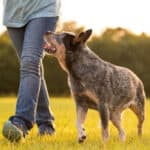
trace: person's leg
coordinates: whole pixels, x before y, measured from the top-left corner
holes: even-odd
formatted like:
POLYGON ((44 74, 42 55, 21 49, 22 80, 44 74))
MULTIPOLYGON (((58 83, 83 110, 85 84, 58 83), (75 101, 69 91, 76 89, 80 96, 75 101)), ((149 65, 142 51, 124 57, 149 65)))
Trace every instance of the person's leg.
MULTIPOLYGON (((40 63, 42 57, 42 53, 43 35, 48 29, 49 31, 49 25, 51 22, 51 18, 38 18, 40 19, 35 19, 31 21, 27 24, 25 32, 23 49, 20 61, 21 61, 21 79, 20 83, 18 100, 17 102, 16 113, 12 120, 15 122, 20 122, 20 120, 24 121, 25 122, 28 129, 32 128, 33 124, 35 121, 36 110, 37 106, 38 99, 39 97, 39 103, 40 105, 40 101, 39 92, 41 88, 41 82, 40 63)), ((48 97, 45 101, 46 106, 48 107, 47 103, 48 97)), ((53 118, 50 112, 46 114, 48 114, 53 118)), ((54 19, 53 17, 53 21, 55 20, 56 23, 56 18, 54 19)), ((44 96, 41 96, 41 102, 43 97, 44 96)), ((38 115, 39 117, 43 115, 38 115)), ((39 108, 37 110, 41 107, 38 105, 39 108)), ((51 120, 53 119, 48 119, 51 120)), ((40 114, 40 110, 39 113, 40 114)))
MULTIPOLYGON (((18 126, 13 124, 12 122, 13 116, 11 116, 8 121, 6 121, 3 127, 3 128, 2 132, 5 137, 9 140, 13 142, 14 141, 19 141, 23 135, 24 137, 26 133, 27 135, 27 128, 24 122, 22 121, 20 125, 18 126)), ((11 39, 16 51, 19 61, 20 61, 20 59, 22 51, 23 44, 24 38, 25 27, 21 27, 23 28, 7 28, 10 38, 11 39)))
MULTIPOLYGON (((15 116, 20 118, 20 117, 28 121, 28 122, 27 126, 29 130, 33 125, 36 120, 35 119, 37 107, 38 100, 39 96, 39 92, 41 88, 41 82, 42 76, 41 78, 40 64, 42 60, 43 50, 42 51, 43 40, 43 36, 46 31, 50 29, 50 24, 57 18, 38 18, 32 20, 27 24, 24 39, 23 49, 21 57, 21 79, 20 84, 19 93, 16 111, 16 115, 15 116)), ((40 99, 39 102, 40 104, 40 99)))
POLYGON ((39 135, 49 134, 53 134, 55 130, 54 127, 53 123, 54 117, 52 112, 50 108, 49 107, 49 101, 48 99, 49 97, 46 84, 44 77, 44 70, 42 62, 41 61, 41 65, 40 67, 42 75, 41 83, 41 87, 38 103, 37 107, 36 120, 37 125, 39 129, 39 135))
MULTIPOLYGON (((21 137, 26 135, 27 134, 27 130, 28 130, 24 121, 22 120, 19 121, 19 124, 17 124, 13 123, 13 120, 14 116, 11 116, 8 121, 6 121, 3 127, 3 135, 8 139, 13 142, 13 141, 17 141, 21 139, 21 137)), ((10 27, 7 28, 11 41, 12 39, 13 46, 15 47, 16 53, 18 57, 20 63, 20 61, 23 45, 24 37, 25 30, 25 27, 17 28, 8 28, 10 27)))
MULTIPOLYGON (((47 134, 52 134, 54 131, 55 130, 53 124, 54 117, 52 112, 50 108, 49 107, 49 97, 46 84, 44 76, 44 68, 41 60, 40 70, 41 68, 41 88, 39 97, 38 101, 36 117, 36 122, 39 128, 39 133, 40 135, 47 134)), ((54 18, 50 18, 50 20, 46 20, 49 22, 45 28, 45 30, 55 31, 56 26, 58 18, 56 17, 52 17, 54 18)))
MULTIPOLYGON (((48 130, 50 134, 52 131, 53 133, 54 129, 52 122, 54 119, 53 113, 52 112, 50 108, 49 110, 49 100, 48 102, 49 96, 47 90, 46 81, 45 83, 44 75, 44 71, 42 62, 41 60, 40 66, 42 79, 41 77, 41 87, 39 97, 37 109, 37 117, 36 115, 37 124, 39 128, 39 133, 43 134, 46 130, 46 133, 48 130)), ((19 59, 20 61, 22 50, 24 38, 25 27, 21 28, 8 28, 8 31, 13 43, 15 48, 16 48, 19 59)), ((57 20, 57 18, 53 17, 55 18, 50 18, 50 20, 48 19, 50 23, 48 25, 47 30, 55 31, 57 20)))

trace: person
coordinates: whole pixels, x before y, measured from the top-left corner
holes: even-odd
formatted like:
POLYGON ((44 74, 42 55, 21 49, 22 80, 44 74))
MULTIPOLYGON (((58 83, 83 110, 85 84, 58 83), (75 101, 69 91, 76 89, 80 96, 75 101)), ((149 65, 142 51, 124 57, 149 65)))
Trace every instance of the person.
POLYGON ((38 134, 41 135, 47 134, 50 135, 55 132, 54 123, 53 125, 54 117, 52 112, 49 108, 49 98, 45 81, 44 76, 43 63, 42 65, 43 51, 42 47, 43 45, 43 36, 45 32, 49 30, 53 31, 55 30, 60 12, 60 0, 25 0, 4 0, 4 12, 3 23, 7 28, 10 37, 16 50, 19 59, 20 65, 20 79, 18 95, 15 114, 8 119, 4 124, 2 132, 4 137, 11 141, 18 141, 27 135, 29 130, 30 130, 36 122, 39 130, 38 134))

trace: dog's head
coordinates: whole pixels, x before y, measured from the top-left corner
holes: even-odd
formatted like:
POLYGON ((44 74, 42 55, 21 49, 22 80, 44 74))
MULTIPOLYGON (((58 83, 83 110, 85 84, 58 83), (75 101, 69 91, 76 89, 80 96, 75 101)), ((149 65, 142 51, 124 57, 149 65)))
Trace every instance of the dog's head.
POLYGON ((92 33, 92 31, 90 28, 88 31, 82 32, 77 35, 73 34, 75 33, 70 33, 66 32, 60 33, 57 34, 49 31, 45 33, 44 38, 45 43, 43 49, 49 54, 57 58, 60 63, 64 66, 66 62, 66 56, 70 58, 70 59, 74 56, 76 56, 73 54, 77 53, 83 49, 83 47, 85 47, 87 41, 92 33))
POLYGON ((86 42, 92 33, 92 30, 90 29, 84 32, 82 32, 78 35, 73 34, 75 33, 63 32, 65 33, 56 34, 50 31, 46 32, 44 36, 44 42, 45 40, 44 46, 45 47, 43 47, 45 51, 52 55, 53 55, 57 57, 61 52, 60 51, 66 52, 67 54, 67 51, 71 51, 74 52, 80 48, 78 47, 84 46, 86 42))

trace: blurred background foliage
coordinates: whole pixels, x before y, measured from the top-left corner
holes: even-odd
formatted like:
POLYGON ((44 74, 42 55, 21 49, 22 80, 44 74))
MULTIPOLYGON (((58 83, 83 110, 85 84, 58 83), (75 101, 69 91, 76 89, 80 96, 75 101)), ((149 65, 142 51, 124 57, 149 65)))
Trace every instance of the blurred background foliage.
MULTIPOLYGON (((147 96, 150 96, 150 40, 150 36, 143 33, 141 35, 137 35, 125 29, 121 28, 107 28, 103 33, 97 34, 93 34, 93 35, 88 42, 89 47, 103 59, 111 62, 118 65, 127 67, 133 70, 141 79, 144 83, 147 96)), ((11 94, 17 94, 19 82, 19 65, 17 57, 15 51, 9 38, 7 32, 0 35, 0 95, 11 94)), ((50 96, 65 96, 70 94, 69 89, 67 83, 67 78, 66 74, 60 67, 56 59, 49 56, 45 56, 44 60, 45 72, 45 76, 48 87, 48 89, 50 96)), ((79 27, 76 22, 66 22, 61 25, 63 26, 57 28, 57 32, 65 31, 74 32, 78 33, 86 29, 83 26, 79 27)))

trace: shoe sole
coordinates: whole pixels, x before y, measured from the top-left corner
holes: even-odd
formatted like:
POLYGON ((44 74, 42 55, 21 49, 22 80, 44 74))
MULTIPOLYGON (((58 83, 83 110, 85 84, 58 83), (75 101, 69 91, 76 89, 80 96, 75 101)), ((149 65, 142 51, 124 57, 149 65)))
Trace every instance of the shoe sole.
POLYGON ((11 123, 11 121, 7 121, 4 125, 3 128, 2 133, 5 138, 6 138, 11 142, 18 142, 20 139, 21 141, 21 139, 23 136, 23 132, 21 130, 11 123))

